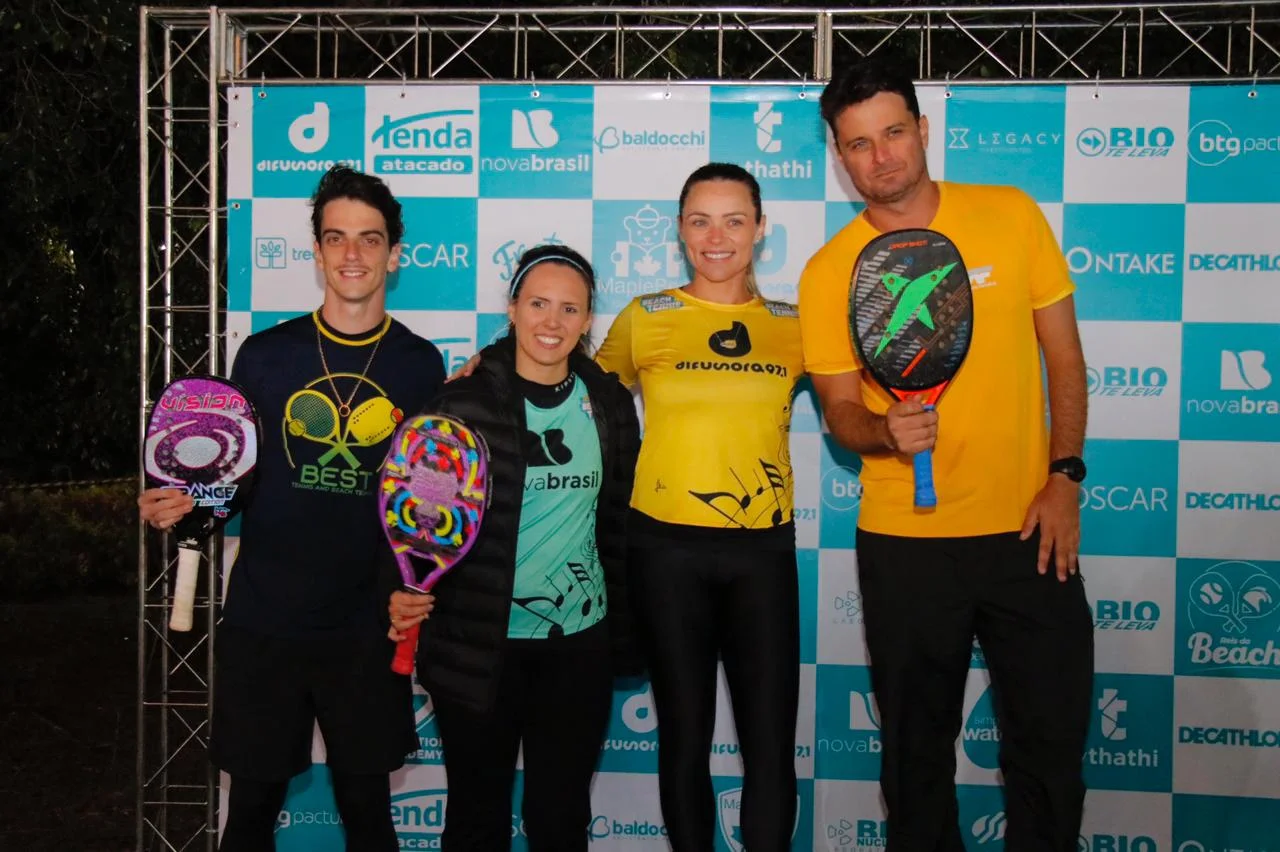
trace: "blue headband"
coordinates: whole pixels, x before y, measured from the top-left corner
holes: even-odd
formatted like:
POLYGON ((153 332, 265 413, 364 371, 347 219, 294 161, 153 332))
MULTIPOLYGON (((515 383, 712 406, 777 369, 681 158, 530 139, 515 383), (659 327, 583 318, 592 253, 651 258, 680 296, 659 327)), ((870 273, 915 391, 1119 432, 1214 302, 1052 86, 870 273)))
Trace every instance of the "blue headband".
POLYGON ((566 264, 578 271, 586 280, 590 288, 591 276, 583 266, 572 258, 566 255, 557 253, 550 253, 542 256, 526 264, 513 278, 509 290, 509 297, 514 299, 519 284, 532 268, 543 261, 556 261, 566 264))

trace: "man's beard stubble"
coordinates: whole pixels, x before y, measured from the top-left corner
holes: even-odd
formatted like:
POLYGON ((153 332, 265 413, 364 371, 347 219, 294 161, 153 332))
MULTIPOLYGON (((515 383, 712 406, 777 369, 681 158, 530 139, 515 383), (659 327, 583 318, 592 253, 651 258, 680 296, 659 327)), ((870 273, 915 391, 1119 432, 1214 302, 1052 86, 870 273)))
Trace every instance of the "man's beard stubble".
POLYGON ((882 205, 889 205, 898 203, 908 197, 917 190, 922 181, 929 180, 927 169, 923 164, 916 174, 899 189, 895 191, 886 193, 879 193, 859 185, 855 182, 854 186, 864 201, 871 204, 882 205))

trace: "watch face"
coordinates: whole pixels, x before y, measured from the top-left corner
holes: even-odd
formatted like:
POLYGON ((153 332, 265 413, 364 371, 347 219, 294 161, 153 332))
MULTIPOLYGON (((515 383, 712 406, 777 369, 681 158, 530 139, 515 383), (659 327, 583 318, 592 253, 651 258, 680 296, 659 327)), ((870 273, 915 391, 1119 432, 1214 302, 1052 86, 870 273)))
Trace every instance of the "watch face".
POLYGON ((1075 482, 1081 482, 1085 477, 1085 466, 1082 459, 1073 457, 1054 461, 1050 466, 1050 473, 1061 473, 1066 475, 1070 479, 1075 482))

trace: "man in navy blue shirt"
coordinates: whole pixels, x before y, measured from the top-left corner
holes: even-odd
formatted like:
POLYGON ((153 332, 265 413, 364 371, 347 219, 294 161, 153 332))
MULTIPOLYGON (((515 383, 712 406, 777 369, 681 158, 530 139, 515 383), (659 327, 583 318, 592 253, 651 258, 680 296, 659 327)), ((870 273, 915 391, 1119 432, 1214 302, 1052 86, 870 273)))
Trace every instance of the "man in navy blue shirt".
MULTIPOLYGON (((338 165, 324 175, 311 201, 316 261, 325 282, 321 308, 248 337, 238 352, 231 374, 257 409, 263 434, 253 494, 243 513, 239 548, 230 576, 216 650, 211 760, 232 778, 221 852, 260 852, 274 848, 274 826, 291 778, 309 767, 313 726, 321 727, 348 850, 397 850, 391 817, 389 776, 417 746, 409 677, 392 673, 386 601, 399 582, 377 517, 376 487, 388 440, 405 413, 421 410, 445 380, 443 361, 436 347, 385 313, 386 278, 398 268, 403 226, 400 205, 383 181, 338 165)), ((173 490, 152 489, 138 499, 143 519, 162 531, 191 509, 191 498, 173 490)))

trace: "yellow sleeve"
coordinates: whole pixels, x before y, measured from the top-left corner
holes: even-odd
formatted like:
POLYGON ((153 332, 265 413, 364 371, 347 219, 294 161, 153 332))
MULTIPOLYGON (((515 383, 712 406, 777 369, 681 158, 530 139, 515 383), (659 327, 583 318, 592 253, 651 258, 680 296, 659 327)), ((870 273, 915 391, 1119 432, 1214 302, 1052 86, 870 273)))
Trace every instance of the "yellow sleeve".
POLYGON ((814 256, 806 266, 800 277, 798 303, 804 360, 806 372, 819 375, 833 375, 857 370, 861 367, 854 354, 848 322, 848 287, 851 270, 835 270, 819 256, 814 256))
POLYGON ((1027 208, 1027 244, 1031 249, 1032 254, 1030 262, 1030 299, 1033 310, 1038 310, 1053 304, 1072 294, 1075 289, 1064 255, 1043 212, 1031 197, 1023 194, 1027 208))
POLYGON ((595 357, 596 362, 607 372, 617 373, 621 382, 628 388, 633 387, 638 378, 638 368, 635 362, 632 324, 639 303, 633 299, 614 320, 595 357))

